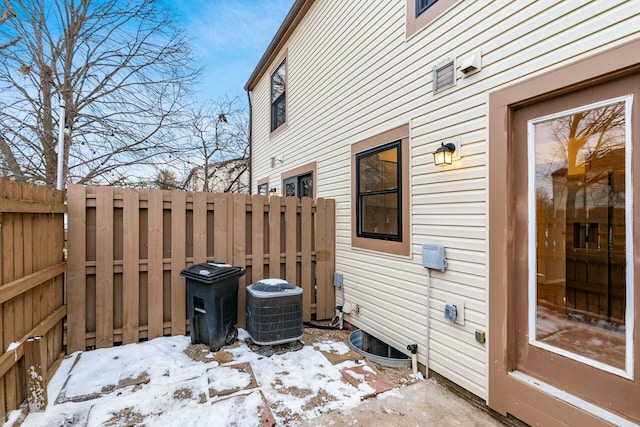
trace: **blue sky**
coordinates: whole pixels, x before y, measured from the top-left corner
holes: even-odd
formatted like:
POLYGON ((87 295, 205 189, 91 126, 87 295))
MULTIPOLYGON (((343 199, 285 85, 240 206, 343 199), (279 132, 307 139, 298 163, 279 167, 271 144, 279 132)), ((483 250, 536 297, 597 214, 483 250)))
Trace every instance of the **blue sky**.
POLYGON ((202 83, 198 89, 201 94, 199 98, 216 100, 226 97, 232 98, 238 95, 243 102, 247 99, 243 87, 293 4, 294 0, 271 0, 267 1, 245 0, 167 0, 165 4, 172 8, 185 27, 186 31, 192 42, 199 64, 203 68, 202 83))

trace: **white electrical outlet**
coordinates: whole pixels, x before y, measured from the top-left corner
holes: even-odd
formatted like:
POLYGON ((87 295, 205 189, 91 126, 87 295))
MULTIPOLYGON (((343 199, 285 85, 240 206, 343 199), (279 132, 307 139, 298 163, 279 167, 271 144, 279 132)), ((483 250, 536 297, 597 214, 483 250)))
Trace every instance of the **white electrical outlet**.
POLYGON ((345 302, 343 306, 342 311, 344 313, 349 313, 355 309, 355 307, 352 303, 348 302, 345 302))
POLYGON ((464 325, 465 323, 465 314, 464 301, 456 298, 447 298, 446 300, 446 304, 456 305, 456 314, 457 314, 456 318, 453 323, 458 323, 456 324, 464 325))

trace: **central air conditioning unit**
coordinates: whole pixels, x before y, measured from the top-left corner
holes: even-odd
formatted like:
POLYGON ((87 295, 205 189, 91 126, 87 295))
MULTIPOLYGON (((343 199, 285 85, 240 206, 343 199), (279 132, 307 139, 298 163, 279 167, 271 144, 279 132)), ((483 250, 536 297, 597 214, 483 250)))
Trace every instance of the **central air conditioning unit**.
POLYGON ((302 288, 281 279, 265 279, 247 287, 247 331, 254 343, 263 346, 268 346, 287 343, 301 339, 303 335, 302 288))

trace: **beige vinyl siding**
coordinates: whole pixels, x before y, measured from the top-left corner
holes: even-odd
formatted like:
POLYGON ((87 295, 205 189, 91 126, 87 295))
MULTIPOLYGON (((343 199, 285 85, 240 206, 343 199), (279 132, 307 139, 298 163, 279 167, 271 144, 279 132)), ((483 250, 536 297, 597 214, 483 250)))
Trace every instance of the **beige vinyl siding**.
POLYGON ((287 130, 269 140, 269 74, 263 75, 253 91, 253 191, 258 179, 269 178, 270 186, 280 187, 281 173, 312 161, 317 161, 316 195, 336 199, 337 241, 336 271, 343 273, 346 301, 359 305, 362 312, 350 316, 352 323, 404 352, 407 344, 419 343, 418 362, 426 361, 427 272, 421 265, 422 243, 445 244, 448 263, 447 272, 431 271, 429 299, 429 367, 479 396, 487 398, 487 348, 473 339, 476 330, 487 331, 487 167, 487 93, 587 56, 640 36, 640 9, 637 1, 509 1, 461 0, 407 40, 405 33, 405 0, 361 3, 337 0, 316 0, 284 47, 288 53, 287 130), (408 122, 410 126, 411 165, 410 182, 412 254, 406 257, 351 248, 351 145, 408 122), (482 71, 472 76, 458 79, 455 86, 433 95, 431 68, 448 58, 460 59, 477 51, 482 51, 482 71), (431 156, 441 141, 457 139, 462 143, 462 158, 449 168, 435 167, 431 156), (444 303, 451 297, 465 302, 465 325, 449 324, 443 318, 444 303), (284 155, 284 162, 271 168, 271 157, 284 155))

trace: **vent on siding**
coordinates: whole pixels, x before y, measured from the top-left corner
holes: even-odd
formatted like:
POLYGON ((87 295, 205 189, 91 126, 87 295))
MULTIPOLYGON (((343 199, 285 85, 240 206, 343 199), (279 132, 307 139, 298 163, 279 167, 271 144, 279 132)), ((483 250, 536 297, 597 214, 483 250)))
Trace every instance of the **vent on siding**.
POLYGON ((433 89, 434 93, 435 93, 455 85, 455 69, 454 60, 450 59, 440 64, 433 69, 433 89))

